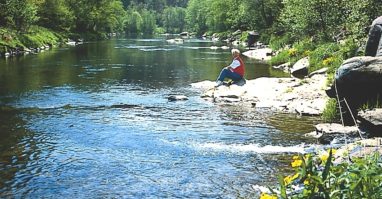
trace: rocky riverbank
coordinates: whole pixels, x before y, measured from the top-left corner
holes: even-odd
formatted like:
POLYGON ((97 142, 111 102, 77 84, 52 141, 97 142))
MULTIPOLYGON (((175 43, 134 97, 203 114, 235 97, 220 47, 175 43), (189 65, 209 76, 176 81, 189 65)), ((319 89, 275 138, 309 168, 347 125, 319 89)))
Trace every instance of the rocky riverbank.
MULTIPOLYGON (((296 113, 302 115, 310 115, 318 116, 322 114, 326 106, 326 102, 329 100, 326 82, 327 79, 326 70, 322 72, 314 72, 306 76, 302 79, 292 77, 290 78, 272 78, 264 77, 246 81, 231 85, 225 85, 215 88, 215 82, 209 81, 205 81, 192 84, 191 86, 202 91, 201 98, 221 104, 228 103, 232 104, 236 103, 245 104, 257 108, 268 108, 277 111, 289 113, 296 113)), ((314 132, 307 134, 307 136, 312 136, 317 138, 317 143, 324 145, 332 145, 341 146, 341 149, 348 151, 340 154, 345 154, 350 157, 359 156, 359 150, 365 155, 377 151, 381 152, 382 144, 380 140, 382 129, 382 109, 373 109, 359 112, 355 117, 356 123, 354 126, 344 126, 338 123, 326 124, 317 124, 314 132), (365 144, 356 144, 358 143, 367 143, 365 144)), ((259 59, 264 60, 269 54, 268 49, 257 49, 248 53, 259 59)), ((359 63, 367 65, 365 61, 359 63)), ((344 61, 344 67, 348 61, 344 61)), ((372 79, 376 79, 375 74, 372 79)), ((353 58, 353 59, 357 60, 360 58, 353 58)), ((377 61, 380 59, 372 59, 377 61)))
POLYGON ((207 100, 213 101, 219 103, 244 103, 249 104, 257 108, 268 108, 284 112, 293 113, 297 113, 301 115, 320 115, 323 111, 328 98, 325 92, 326 74, 318 74, 306 79, 288 78, 270 78, 264 77, 251 80, 246 80, 245 84, 241 86, 235 84, 228 86, 222 86, 214 88, 215 83, 211 81, 205 81, 192 84, 192 87, 202 90, 202 97, 207 100))

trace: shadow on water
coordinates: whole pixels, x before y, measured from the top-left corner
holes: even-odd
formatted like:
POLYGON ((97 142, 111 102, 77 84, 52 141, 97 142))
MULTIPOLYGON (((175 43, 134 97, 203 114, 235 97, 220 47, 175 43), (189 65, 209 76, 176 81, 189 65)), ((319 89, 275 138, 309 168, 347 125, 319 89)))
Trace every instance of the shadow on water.
MULTIPOLYGON (((26 122, 20 118, 21 111, 12 107, 6 106, 0 106, 0 194, 1 197, 14 197, 12 189, 17 189, 24 186, 32 176, 26 175, 19 176, 18 172, 23 169, 28 169, 33 161, 37 160, 39 155, 39 151, 37 146, 39 141, 34 139, 34 133, 26 129, 25 126, 26 122)), ((26 112, 34 112, 37 110, 30 110, 26 112)))

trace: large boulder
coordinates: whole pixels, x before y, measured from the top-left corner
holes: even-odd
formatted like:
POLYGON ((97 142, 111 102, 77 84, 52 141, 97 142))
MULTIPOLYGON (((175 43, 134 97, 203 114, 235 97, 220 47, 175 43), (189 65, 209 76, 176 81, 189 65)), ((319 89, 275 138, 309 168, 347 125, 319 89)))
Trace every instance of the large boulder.
POLYGON ((241 54, 243 54, 243 55, 253 59, 262 60, 266 61, 271 59, 272 53, 273 52, 271 48, 258 48, 260 49, 251 50, 247 51, 241 54))
MULTIPOLYGON (((343 62, 336 72, 335 77, 335 82, 327 92, 328 96, 335 98, 336 96, 336 90, 341 99, 345 98, 348 103, 353 115, 356 115, 357 109, 363 105, 367 103, 374 103, 382 100, 382 57, 359 56, 349 59, 343 62)), ((352 122, 352 120, 348 113, 345 116, 345 120, 352 122)), ((346 107, 346 105, 341 103, 342 107, 346 107)))
POLYGON ((292 76, 299 78, 303 78, 308 75, 309 59, 309 57, 305 57, 296 62, 291 69, 291 72, 292 76))

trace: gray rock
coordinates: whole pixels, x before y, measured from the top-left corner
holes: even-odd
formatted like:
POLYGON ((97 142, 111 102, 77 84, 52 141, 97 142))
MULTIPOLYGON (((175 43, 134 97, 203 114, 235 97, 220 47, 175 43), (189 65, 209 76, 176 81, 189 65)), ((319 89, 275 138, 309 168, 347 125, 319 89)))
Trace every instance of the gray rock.
POLYGON ((296 62, 291 69, 291 72, 292 76, 299 78, 302 78, 308 75, 309 59, 309 57, 305 57, 296 62))
POLYGON ((376 109, 364 111, 359 112, 358 117, 358 118, 360 122, 360 127, 365 131, 369 133, 374 136, 381 136, 382 134, 382 109, 380 108, 378 109, 376 109))
POLYGON ((359 130, 357 127, 353 126, 342 126, 341 124, 333 123, 324 123, 322 124, 317 124, 315 127, 315 131, 308 134, 306 135, 308 136, 312 136, 318 139, 319 143, 324 144, 330 144, 335 138, 339 138, 344 137, 344 135, 351 137, 357 137, 359 134, 359 130))
POLYGON ((325 67, 325 68, 320 69, 313 72, 308 75, 308 77, 311 77, 317 74, 325 74, 328 70, 329 69, 325 67))
POLYGON ((282 70, 283 71, 289 73, 290 71, 290 67, 291 63, 289 62, 276 66, 273 66, 273 68, 282 70))
MULTIPOLYGON (((355 57, 347 60, 340 66, 336 72, 335 77, 335 85, 333 84, 327 94, 334 99, 336 91, 335 86, 336 86, 338 95, 342 98, 345 98, 348 103, 350 108, 353 115, 357 115, 358 108, 367 103, 374 102, 382 100, 382 57, 360 56, 362 57, 355 57)), ((350 114, 345 114, 344 119, 345 123, 349 123, 353 121, 352 120, 350 114)), ((341 104, 342 107, 345 107, 345 104, 341 104)))
POLYGON ((184 101, 189 99, 185 96, 183 95, 182 95, 173 95, 168 97, 168 101, 184 101))

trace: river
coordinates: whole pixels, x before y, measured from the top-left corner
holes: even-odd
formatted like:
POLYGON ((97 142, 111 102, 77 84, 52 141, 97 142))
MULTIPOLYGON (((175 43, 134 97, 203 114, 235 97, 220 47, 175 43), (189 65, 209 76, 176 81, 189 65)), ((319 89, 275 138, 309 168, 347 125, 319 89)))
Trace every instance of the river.
MULTIPOLYGON (((288 175, 291 157, 313 142, 302 135, 312 130, 317 118, 301 117, 294 115, 275 113, 269 110, 236 105, 219 105, 200 99, 200 92, 190 87, 191 83, 215 79, 221 69, 231 61, 230 50, 211 49, 216 43, 194 39, 187 40, 182 44, 169 44, 164 37, 151 39, 115 39, 97 42, 91 42, 71 47, 57 47, 35 55, 18 56, 0 60, 0 198, 98 198, 249 198, 257 196, 251 185, 273 185, 277 180, 277 175, 288 175), (189 101, 169 102, 167 97, 174 94, 187 96, 189 101)), ((246 78, 285 76, 282 72, 273 70, 267 65, 257 61, 244 58, 247 72, 246 78)))

